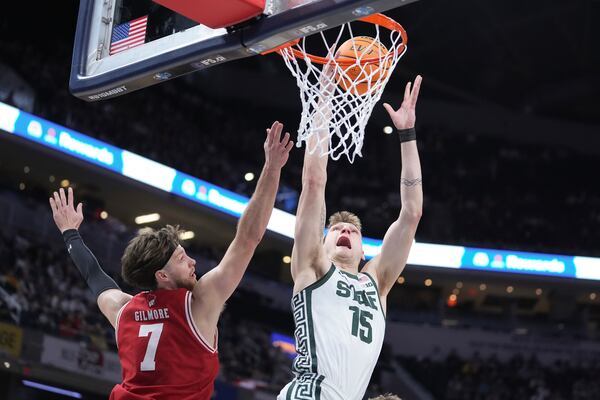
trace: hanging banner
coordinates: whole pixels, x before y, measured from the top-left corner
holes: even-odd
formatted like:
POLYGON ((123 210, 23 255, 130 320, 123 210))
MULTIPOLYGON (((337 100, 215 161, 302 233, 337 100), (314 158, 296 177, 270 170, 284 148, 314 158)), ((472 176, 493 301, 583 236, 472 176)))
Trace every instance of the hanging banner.
POLYGON ((22 344, 22 329, 16 326, 10 324, 0 323, 0 353, 4 353, 9 354, 17 358, 20 356, 22 344))
POLYGON ((115 353, 94 348, 88 344, 82 344, 57 338, 52 336, 44 335, 41 359, 41 363, 52 365, 59 368, 116 383, 121 381, 121 369, 118 355, 115 353))

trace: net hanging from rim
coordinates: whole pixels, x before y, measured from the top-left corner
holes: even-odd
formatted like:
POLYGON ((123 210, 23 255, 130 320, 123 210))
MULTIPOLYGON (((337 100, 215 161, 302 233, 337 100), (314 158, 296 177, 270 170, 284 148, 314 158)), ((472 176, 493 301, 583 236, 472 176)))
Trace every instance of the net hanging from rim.
POLYGON ((390 18, 380 14, 374 14, 357 20, 373 24, 376 33, 373 37, 355 36, 350 22, 342 25, 334 40, 328 40, 324 32, 318 32, 328 53, 325 58, 308 54, 306 37, 284 45, 276 50, 283 58, 286 65, 296 79, 302 104, 302 113, 298 133, 297 144, 299 148, 304 141, 310 154, 318 150, 321 157, 330 155, 333 160, 337 160, 345 154, 351 164, 357 155, 361 157, 365 128, 374 107, 379 100, 394 68, 407 49, 407 35, 402 26, 390 18), (344 56, 339 54, 340 47, 345 48, 344 56), (341 44, 341 40, 349 35, 351 38, 341 44), (352 39, 352 46, 343 46, 352 39))

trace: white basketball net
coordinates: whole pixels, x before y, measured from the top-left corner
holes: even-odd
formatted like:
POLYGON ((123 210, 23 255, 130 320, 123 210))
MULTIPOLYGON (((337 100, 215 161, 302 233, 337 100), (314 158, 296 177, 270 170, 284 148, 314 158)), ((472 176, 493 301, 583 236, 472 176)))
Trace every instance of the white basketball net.
POLYGON ((335 52, 345 31, 354 39, 350 22, 343 25, 334 42, 329 44, 323 32, 319 33, 328 52, 329 63, 324 65, 314 62, 307 56, 306 45, 306 38, 301 39, 294 47, 305 56, 298 60, 292 53, 291 48, 283 48, 280 52, 288 68, 296 79, 302 104, 302 112, 297 141, 298 148, 305 142, 310 155, 319 149, 320 157, 330 155, 333 160, 337 160, 345 154, 351 164, 357 155, 362 156, 361 151, 363 143, 365 128, 374 107, 379 100, 388 81, 398 61, 406 53, 406 47, 399 55, 397 49, 403 44, 400 32, 390 31, 389 40, 380 40, 380 26, 374 25, 376 32, 374 40, 360 56, 355 52, 356 61, 351 65, 339 65, 335 58, 335 52), (387 53, 375 50, 375 55, 364 55, 378 43, 383 44, 389 48, 387 53), (372 59, 378 56, 378 63, 361 63, 361 59, 372 59), (349 68, 353 68, 355 78, 348 75, 349 68), (345 88, 338 83, 343 80, 345 88))

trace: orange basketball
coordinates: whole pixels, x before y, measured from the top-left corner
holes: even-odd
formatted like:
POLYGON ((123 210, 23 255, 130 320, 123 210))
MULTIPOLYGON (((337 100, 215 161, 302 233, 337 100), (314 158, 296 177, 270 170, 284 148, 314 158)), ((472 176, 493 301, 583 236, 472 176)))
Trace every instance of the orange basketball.
MULTIPOLYGON (((380 79, 380 75, 384 73, 383 79, 389 72, 389 66, 392 60, 388 60, 384 66, 380 66, 378 62, 372 63, 352 64, 347 66, 341 65, 341 73, 339 70, 336 76, 336 82, 345 90, 357 95, 363 95, 367 93, 369 89, 374 90, 373 85, 380 79)), ((365 36, 358 36, 344 42, 336 51, 336 60, 365 60, 375 58, 383 58, 388 54, 388 50, 382 43, 371 37, 365 36)))

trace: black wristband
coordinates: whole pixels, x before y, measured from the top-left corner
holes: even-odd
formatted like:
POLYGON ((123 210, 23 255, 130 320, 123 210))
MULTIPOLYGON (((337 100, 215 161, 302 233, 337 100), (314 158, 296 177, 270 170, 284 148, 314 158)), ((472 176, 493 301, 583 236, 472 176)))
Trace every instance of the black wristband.
POLYGON ((412 128, 398 130, 400 141, 402 143, 410 141, 416 140, 416 131, 414 127, 412 128))

